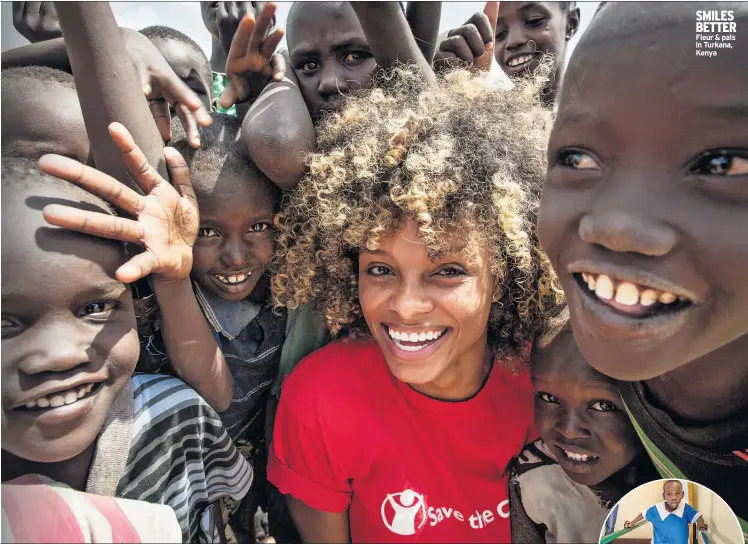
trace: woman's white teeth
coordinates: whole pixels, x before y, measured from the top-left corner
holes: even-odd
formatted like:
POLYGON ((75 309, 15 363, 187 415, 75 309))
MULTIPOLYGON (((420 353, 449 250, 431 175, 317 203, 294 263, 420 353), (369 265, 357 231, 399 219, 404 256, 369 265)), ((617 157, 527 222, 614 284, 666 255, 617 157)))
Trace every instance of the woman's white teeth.
POLYGON ((224 276, 216 274, 216 276, 222 283, 229 284, 234 284, 244 282, 251 274, 251 272, 247 274, 232 275, 230 276, 224 276))
POLYGON ((670 304, 678 300, 685 301, 686 299, 669 292, 664 292, 642 286, 626 281, 617 281, 604 274, 596 275, 586 273, 582 273, 582 278, 590 291, 594 292, 597 297, 604 300, 609 300, 614 299, 617 303, 628 306, 634 306, 638 304, 647 307, 654 305, 658 301, 663 304, 670 304))
POLYGON ((91 383, 87 385, 54 394, 31 401, 24 406, 27 408, 54 408, 75 403, 86 395, 91 392, 95 384, 91 383))
POLYGON ((436 340, 446 332, 446 329, 416 333, 401 332, 388 327, 388 332, 390 336, 396 343, 398 347, 406 351, 419 351, 427 346, 425 344, 414 346, 407 346, 400 343, 403 342, 418 343, 431 342, 436 340))

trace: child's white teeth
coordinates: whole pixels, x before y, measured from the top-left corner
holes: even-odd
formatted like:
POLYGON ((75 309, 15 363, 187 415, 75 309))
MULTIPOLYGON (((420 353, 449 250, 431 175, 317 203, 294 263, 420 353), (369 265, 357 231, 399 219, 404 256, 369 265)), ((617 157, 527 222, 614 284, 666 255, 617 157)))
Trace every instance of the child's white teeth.
POLYGON ((91 392, 95 384, 94 383, 90 383, 84 386, 57 393, 28 402, 25 406, 27 408, 56 408, 65 405, 73 404, 91 392))
POLYGON ((646 307, 651 306, 658 301, 658 294, 655 290, 651 289, 645 289, 640 295, 640 299, 639 301, 641 305, 646 307))
POLYGON ((587 273, 581 273, 582 279, 586 284, 589 290, 595 293, 598 298, 605 300, 614 299, 617 303, 628 306, 633 306, 640 304, 645 307, 653 306, 658 301, 663 304, 671 304, 677 300, 682 301, 687 301, 686 297, 676 295, 669 292, 660 292, 654 289, 643 287, 627 281, 616 282, 606 275, 602 274, 597 276, 587 273))
POLYGON ((610 300, 613 296, 613 284, 609 277, 605 275, 600 275, 596 281, 596 285, 595 292, 598 297, 605 300, 610 300))
POLYGON ((591 456, 584 454, 580 454, 572 452, 565 450, 563 450, 567 457, 568 457, 573 460, 580 462, 587 462, 590 458, 591 456))
POLYGON ((622 282, 618 287, 616 291, 615 301, 624 305, 633 306, 637 304, 639 300, 639 291, 635 284, 627 282, 622 282))

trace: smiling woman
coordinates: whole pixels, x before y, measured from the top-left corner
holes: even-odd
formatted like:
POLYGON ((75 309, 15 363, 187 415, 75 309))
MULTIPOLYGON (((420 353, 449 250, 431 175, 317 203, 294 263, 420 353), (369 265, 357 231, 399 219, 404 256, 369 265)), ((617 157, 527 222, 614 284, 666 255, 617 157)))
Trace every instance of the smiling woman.
POLYGON ((510 540, 505 469, 510 458, 518 454, 532 427, 532 397, 527 373, 522 371, 528 345, 564 303, 552 271, 538 245, 534 220, 544 171, 545 122, 536 111, 541 80, 521 81, 517 93, 490 92, 484 81, 463 71, 451 73, 434 86, 427 86, 416 71, 397 70, 385 76, 369 94, 347 99, 342 110, 329 116, 319 128, 318 151, 310 157, 310 173, 287 199, 277 220, 279 230, 274 293, 278 304, 294 309, 315 298, 331 332, 344 339, 312 355, 291 374, 282 391, 268 471, 269 477, 285 495, 304 540, 339 541, 356 541, 391 541, 415 534, 419 540, 504 541, 510 540))

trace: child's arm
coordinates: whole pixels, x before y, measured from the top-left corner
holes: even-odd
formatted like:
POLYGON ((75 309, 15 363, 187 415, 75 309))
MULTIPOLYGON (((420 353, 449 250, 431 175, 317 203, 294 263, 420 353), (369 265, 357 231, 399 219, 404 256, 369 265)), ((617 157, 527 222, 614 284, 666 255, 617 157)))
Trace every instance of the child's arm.
POLYGON ((295 524, 304 542, 323 542, 333 544, 346 544, 350 542, 349 529, 349 519, 347 511, 340 513, 332 513, 312 508, 290 495, 286 495, 285 500, 295 524))
POLYGON ((421 52, 409 26, 406 18, 397 2, 350 2, 358 18, 370 47, 373 51, 378 65, 385 69, 389 69, 399 62, 405 64, 414 63, 429 81, 436 81, 430 65, 421 52))
POLYGON ((697 521, 696 520, 697 529, 700 530, 708 530, 708 525, 703 518, 704 517, 699 517, 697 521))
POLYGON ((628 528, 634 525, 635 525, 644 519, 643 515, 640 513, 634 520, 630 521, 625 521, 624 526, 624 528, 628 528))
POLYGON ((416 2, 408 2, 406 12, 406 18, 419 48, 425 59, 430 65, 432 61, 437 43, 441 14, 441 2, 431 1, 420 1, 416 2))
POLYGON ((12 1, 13 21, 13 26, 17 31, 32 43, 58 38, 62 35, 54 4, 55 3, 47 1, 41 2, 36 2, 12 1))
POLYGON ((233 394, 233 381, 227 364, 211 332, 195 297, 189 278, 192 262, 192 248, 196 239, 199 225, 199 216, 187 166, 180 154, 172 148, 164 149, 163 155, 171 176, 171 184, 156 172, 123 126, 114 122, 109 128, 112 140, 128 170, 146 196, 141 196, 112 177, 65 157, 48 154, 39 160, 40 169, 49 174, 69 181, 111 203, 134 219, 113 216, 56 205, 45 206, 44 217, 50 224, 96 236, 119 240, 141 246, 145 251, 134 256, 116 271, 116 277, 127 284, 150 275, 161 313, 163 336, 170 362, 180 376, 196 390, 217 411, 224 411, 230 404, 233 394))

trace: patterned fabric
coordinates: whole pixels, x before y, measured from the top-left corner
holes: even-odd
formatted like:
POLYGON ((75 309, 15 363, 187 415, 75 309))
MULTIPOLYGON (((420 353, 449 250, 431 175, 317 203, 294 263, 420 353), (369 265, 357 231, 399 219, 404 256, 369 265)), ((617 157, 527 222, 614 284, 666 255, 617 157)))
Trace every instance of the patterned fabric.
POLYGON ((634 382, 621 382, 619 386, 626 411, 644 447, 662 478, 684 479, 694 481, 709 488, 724 499, 738 517, 744 538, 748 543, 748 503, 745 499, 745 490, 748 486, 748 459, 738 447, 742 443, 743 449, 748 443, 748 418, 743 413, 732 420, 702 428, 678 426, 667 413, 648 402, 641 384, 634 382))
POLYGON ((173 509, 165 505, 101 496, 80 492, 43 476, 29 474, 2 485, 2 543, 27 542, 96 543, 121 542, 139 543, 144 542, 182 543, 182 532, 173 509))
POLYGON ((224 73, 212 72, 213 80, 213 109, 217 112, 237 117, 236 104, 227 109, 222 108, 217 101, 220 96, 227 85, 227 75, 224 73))
POLYGON ((178 379, 162 375, 136 375, 114 403, 98 439, 86 489, 90 493, 168 505, 174 510, 181 529, 183 542, 218 541, 212 505, 223 497, 239 500, 246 495, 252 482, 252 468, 238 453, 216 412, 192 389, 178 379))

